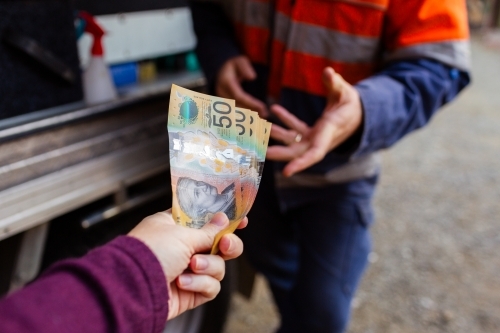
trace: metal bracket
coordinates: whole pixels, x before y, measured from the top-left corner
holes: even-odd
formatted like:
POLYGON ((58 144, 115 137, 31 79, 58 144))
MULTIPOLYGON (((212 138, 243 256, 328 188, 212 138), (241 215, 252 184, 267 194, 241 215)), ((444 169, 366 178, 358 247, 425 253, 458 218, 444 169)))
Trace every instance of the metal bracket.
POLYGON ((30 229, 25 232, 21 243, 20 252, 18 256, 13 276, 10 287, 10 292, 17 290, 35 278, 39 272, 43 255, 43 251, 45 244, 49 224, 48 222, 30 229))

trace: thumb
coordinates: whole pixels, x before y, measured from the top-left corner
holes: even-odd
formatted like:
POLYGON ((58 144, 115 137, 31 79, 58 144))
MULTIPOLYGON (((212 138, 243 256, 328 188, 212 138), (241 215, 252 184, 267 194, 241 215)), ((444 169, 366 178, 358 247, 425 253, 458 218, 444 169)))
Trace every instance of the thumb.
POLYGON ((241 80, 246 80, 250 81, 255 80, 257 76, 255 71, 250 61, 247 57, 243 56, 236 59, 236 67, 238 78, 241 80))
POLYGON ((195 242, 195 246, 194 248, 196 252, 204 252, 208 250, 212 247, 215 237, 220 231, 226 228, 229 224, 229 220, 225 213, 219 212, 214 215, 209 223, 205 224, 205 226, 199 230, 199 239, 195 242))
POLYGON ((344 87, 345 82, 341 75, 335 72, 335 70, 331 67, 326 67, 323 71, 322 79, 325 86, 327 90, 328 96, 329 98, 333 98, 335 102, 339 101, 342 94, 344 87))

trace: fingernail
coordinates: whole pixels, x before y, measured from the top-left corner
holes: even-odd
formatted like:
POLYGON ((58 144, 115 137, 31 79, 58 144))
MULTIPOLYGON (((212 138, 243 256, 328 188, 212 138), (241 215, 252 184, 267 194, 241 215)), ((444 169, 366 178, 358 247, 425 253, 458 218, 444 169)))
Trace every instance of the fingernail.
POLYGON ((221 214, 217 213, 212 219, 210 223, 219 226, 224 226, 226 223, 227 219, 226 215, 222 213, 221 214))
POLYGON ((228 241, 229 242, 228 247, 226 251, 227 253, 231 253, 231 252, 233 246, 233 244, 230 238, 228 241))
POLYGON ((178 278, 180 283, 182 286, 186 286, 191 284, 193 279, 192 276, 188 275, 180 275, 178 278))
POLYGON ((197 257, 196 260, 196 269, 199 270, 205 270, 208 266, 208 260, 206 258, 202 257, 197 257))

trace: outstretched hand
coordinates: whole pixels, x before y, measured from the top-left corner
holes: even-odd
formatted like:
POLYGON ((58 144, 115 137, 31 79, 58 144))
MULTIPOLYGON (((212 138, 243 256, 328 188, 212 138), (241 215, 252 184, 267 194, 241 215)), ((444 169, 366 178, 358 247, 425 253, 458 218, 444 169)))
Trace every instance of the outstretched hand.
POLYGON ((268 148, 266 157, 271 160, 288 162, 283 171, 284 176, 290 176, 303 170, 321 161, 328 153, 355 133, 362 123, 363 116, 362 107, 359 95, 356 89, 348 83, 329 66, 323 70, 323 83, 327 90, 327 104, 322 115, 311 128, 280 105, 271 106, 272 111, 289 129, 273 124, 270 137, 285 144, 284 146, 276 145, 268 148))
MULTIPOLYGON (((224 261, 238 257, 243 252, 243 243, 235 234, 224 235, 219 243, 220 255, 200 254, 210 251, 215 237, 219 232, 228 226, 229 222, 224 213, 218 213, 201 229, 192 229, 176 225, 169 210, 155 214, 146 218, 127 235, 134 237, 145 243, 157 257, 161 265, 169 285, 169 309, 168 320, 182 313, 213 299, 220 292, 220 283, 225 273, 225 265, 224 261)), ((240 223, 239 228, 244 228, 248 222, 246 218, 240 223)))

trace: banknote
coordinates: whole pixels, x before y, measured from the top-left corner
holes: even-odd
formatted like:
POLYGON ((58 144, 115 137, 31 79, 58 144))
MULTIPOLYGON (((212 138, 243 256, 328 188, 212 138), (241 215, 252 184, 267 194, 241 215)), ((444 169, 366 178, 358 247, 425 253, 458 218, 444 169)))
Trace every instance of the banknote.
POLYGON ((252 128, 252 125, 256 120, 258 116, 257 113, 250 110, 240 108, 236 108, 236 120, 238 131, 237 141, 239 146, 239 153, 241 154, 240 163, 240 177, 243 209, 242 216, 243 217, 247 214, 250 208, 250 204, 257 194, 258 174, 258 166, 255 148, 256 138, 256 134, 252 128))
POLYGON ((267 143, 269 139, 270 127, 270 123, 263 119, 258 119, 258 126, 257 131, 258 133, 256 137, 257 141, 256 146, 257 168, 259 176, 259 182, 260 184, 260 179, 262 175, 263 168, 265 160, 265 156, 267 148, 267 143))
MULTIPOLYGON (((253 141, 255 152, 256 161, 255 167, 256 171, 255 175, 256 179, 252 181, 252 188, 255 195, 251 196, 246 204, 247 209, 245 211, 243 218, 248 213, 255 200, 255 199, 260 183, 264 166, 265 158, 272 124, 265 120, 261 119, 256 116, 256 123, 251 130, 255 131, 255 136, 253 141)), ((221 238, 224 235, 235 231, 239 223, 231 223, 228 228, 222 231, 216 236, 211 253, 215 255, 218 251, 218 245, 221 238)))
MULTIPOLYGON (((271 128, 272 124, 263 119, 257 118, 257 124, 256 129, 257 135, 255 135, 255 149, 256 153, 255 155, 256 159, 255 161, 256 165, 255 166, 257 173, 255 181, 255 194, 257 193, 260 183, 264 167, 265 161, 265 157, 269 141, 271 128)), ((248 210, 246 212, 247 214, 254 202, 256 195, 250 198, 250 202, 247 203, 248 210)))
POLYGON ((234 101, 192 91, 172 84, 169 108, 168 125, 172 189, 173 195, 172 214, 177 224, 199 229, 209 221, 216 212, 224 212, 230 220, 230 225, 216 236, 212 253, 216 253, 218 249, 218 242, 223 235, 234 231, 250 210, 256 197, 264 165, 271 124, 259 117, 258 113, 247 109, 236 107, 234 101))
POLYGON ((214 214, 220 211, 225 212, 231 222, 236 222, 241 216, 244 210, 242 203, 239 162, 235 153, 238 147, 235 117, 235 102, 231 100, 210 96, 173 85, 170 98, 168 127, 170 146, 170 164, 173 195, 172 213, 176 223, 193 228, 200 228, 209 221, 214 214))

